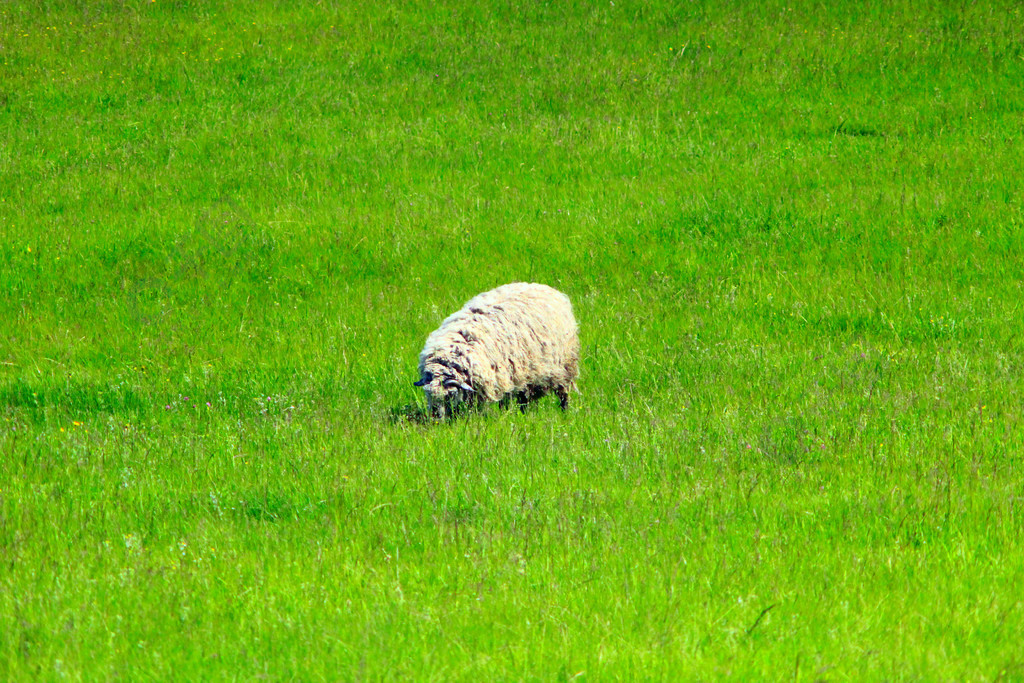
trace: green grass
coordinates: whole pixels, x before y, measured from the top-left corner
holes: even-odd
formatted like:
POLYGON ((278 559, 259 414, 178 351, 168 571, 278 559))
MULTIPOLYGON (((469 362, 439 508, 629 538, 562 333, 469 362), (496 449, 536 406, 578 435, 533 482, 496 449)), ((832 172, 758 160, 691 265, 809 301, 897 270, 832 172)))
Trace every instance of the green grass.
POLYGON ((412 3, 376 8, 363 3, 7 2, 0 16, 0 679, 596 680, 1019 680, 1024 678, 1024 442, 1022 318, 1024 10, 1016 3, 894 3, 884 10, 853 3, 412 3), (581 392, 566 415, 549 399, 523 414, 493 408, 447 424, 412 421, 424 400, 413 386, 417 354, 428 332, 472 295, 511 280, 545 281, 571 296, 582 328, 581 392))

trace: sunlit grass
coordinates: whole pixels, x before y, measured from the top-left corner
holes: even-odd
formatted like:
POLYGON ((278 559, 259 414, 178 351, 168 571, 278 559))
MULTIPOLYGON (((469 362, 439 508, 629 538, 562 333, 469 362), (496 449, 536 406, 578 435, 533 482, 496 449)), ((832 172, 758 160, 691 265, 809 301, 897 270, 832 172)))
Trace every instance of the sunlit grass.
POLYGON ((616 3, 382 6, 154 3, 11 2, 0 5, 0 623, 0 678, 347 679, 1012 679, 1020 676, 1022 547, 1021 240, 1022 9, 1011 3, 887 7, 616 3), (425 336, 473 294, 512 280, 544 281, 571 296, 582 331, 581 392, 566 415, 549 399, 523 414, 494 407, 446 424, 423 421, 414 368, 425 336))

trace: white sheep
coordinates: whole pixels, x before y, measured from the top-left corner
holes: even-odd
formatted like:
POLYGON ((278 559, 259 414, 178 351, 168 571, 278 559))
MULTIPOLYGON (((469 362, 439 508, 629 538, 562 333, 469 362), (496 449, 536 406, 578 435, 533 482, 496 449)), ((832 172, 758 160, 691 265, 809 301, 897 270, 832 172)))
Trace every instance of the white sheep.
POLYGON ((440 327, 429 335, 419 357, 420 380, 413 384, 424 388, 430 412, 436 417, 444 417, 460 404, 492 402, 514 397, 522 407, 552 391, 558 396, 563 410, 568 407, 570 390, 574 389, 578 373, 579 341, 571 304, 566 295, 546 285, 530 283, 511 283, 477 295, 443 321, 440 327))

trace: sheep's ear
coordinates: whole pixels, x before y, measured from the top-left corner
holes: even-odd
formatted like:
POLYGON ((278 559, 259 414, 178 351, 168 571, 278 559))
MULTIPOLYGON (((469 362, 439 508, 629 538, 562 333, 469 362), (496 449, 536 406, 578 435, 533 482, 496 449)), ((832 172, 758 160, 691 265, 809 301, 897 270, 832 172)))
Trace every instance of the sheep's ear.
POLYGON ((474 389, 471 386, 464 382, 460 382, 458 386, 459 386, 460 389, 469 393, 474 393, 474 389))
POLYGON ((421 387, 425 385, 428 381, 424 378, 421 378, 421 379, 413 383, 413 386, 417 387, 421 387))

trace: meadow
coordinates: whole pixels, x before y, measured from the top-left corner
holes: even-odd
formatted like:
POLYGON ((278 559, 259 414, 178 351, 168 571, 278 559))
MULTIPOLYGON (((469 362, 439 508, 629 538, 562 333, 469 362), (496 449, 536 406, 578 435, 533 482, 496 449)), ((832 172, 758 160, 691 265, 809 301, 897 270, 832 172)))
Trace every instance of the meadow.
POLYGON ((0 680, 1024 680, 1024 349, 1021 344, 1024 235, 1024 8, 1017 2, 832 3, 699 1, 313 3, 158 0, 0 0, 0 680), (492 407, 447 423, 424 420, 415 362, 426 335, 473 294, 515 280, 546 282, 571 296, 584 343, 579 393, 565 414, 550 398, 523 412, 492 407))

